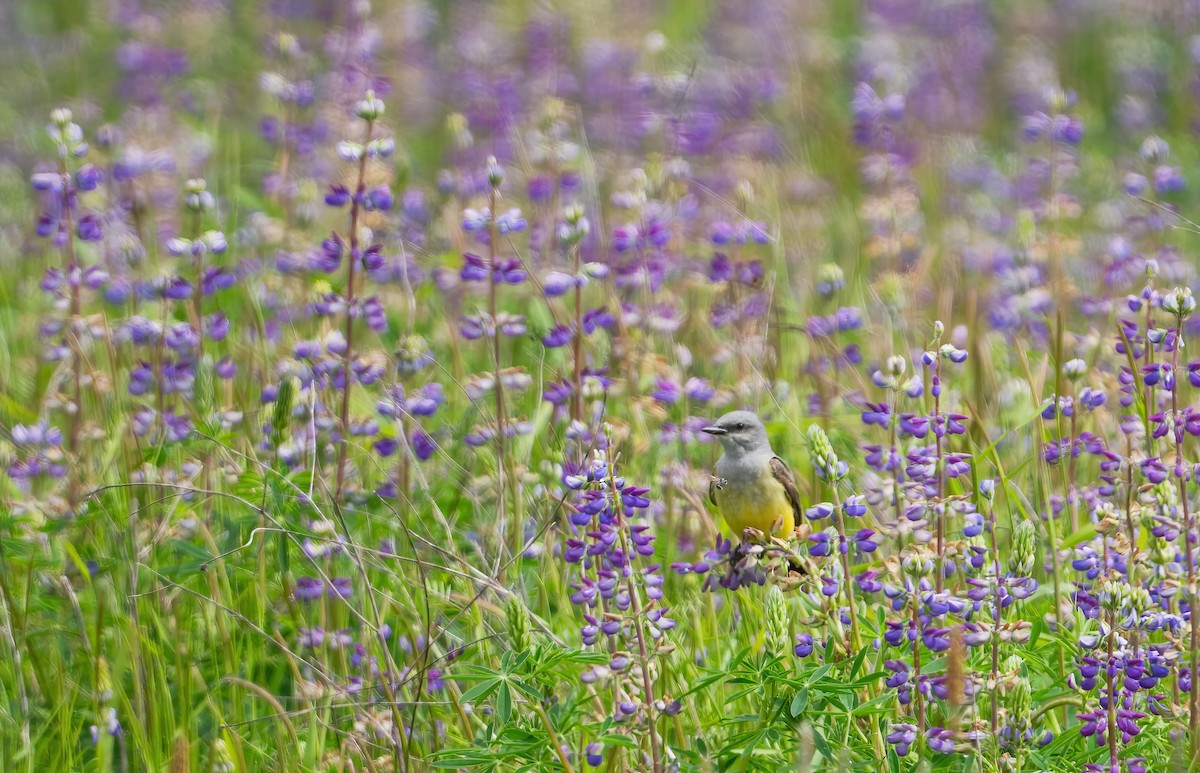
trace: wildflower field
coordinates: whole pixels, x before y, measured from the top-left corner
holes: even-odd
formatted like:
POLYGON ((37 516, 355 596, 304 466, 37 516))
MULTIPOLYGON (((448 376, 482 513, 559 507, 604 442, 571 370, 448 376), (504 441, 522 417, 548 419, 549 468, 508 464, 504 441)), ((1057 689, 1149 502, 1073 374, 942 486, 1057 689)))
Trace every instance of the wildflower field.
POLYGON ((0 8, 0 771, 239 771, 1200 771, 1200 619, 1196 615, 1200 485, 1199 230, 1200 4, 1192 0, 226 0, 6 0, 0 8))

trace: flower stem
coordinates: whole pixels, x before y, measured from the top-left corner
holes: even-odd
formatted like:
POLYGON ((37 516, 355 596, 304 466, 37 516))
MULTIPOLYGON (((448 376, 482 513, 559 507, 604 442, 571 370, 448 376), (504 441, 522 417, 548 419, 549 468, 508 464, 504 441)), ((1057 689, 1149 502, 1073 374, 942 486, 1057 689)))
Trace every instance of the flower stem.
POLYGON ((851 638, 848 643, 848 655, 854 655, 861 647, 861 641, 858 627, 853 582, 850 572, 848 548, 840 498, 836 483, 832 486, 835 508, 837 529, 839 536, 839 544, 838 548, 843 572, 843 584, 850 621, 851 638))
POLYGON ((68 449, 73 459, 70 475, 68 505, 75 509, 79 483, 79 447, 83 408, 82 403, 82 345, 78 335, 78 327, 81 323, 80 285, 82 278, 74 243, 75 231, 71 189, 73 182, 68 172, 65 158, 59 157, 59 171, 62 185, 61 204, 67 232, 63 248, 66 265, 67 282, 70 289, 70 309, 66 329, 72 357, 72 369, 74 410, 70 414, 68 441, 68 449))
MULTIPOLYGON (((349 255, 347 271, 345 322, 345 349, 343 359, 343 388, 339 419, 339 424, 342 434, 338 456, 334 500, 339 501, 343 492, 349 441, 349 411, 351 390, 353 381, 352 367, 353 359, 354 284, 356 264, 358 260, 358 229, 361 201, 365 188, 365 171, 367 155, 365 150, 359 160, 355 193, 351 201, 349 244, 349 255)), ((370 143, 374 121, 367 120, 364 148, 370 143)))
POLYGON ((567 773, 573 773, 574 769, 569 760, 558 736, 554 729, 549 717, 540 703, 533 703, 534 709, 546 729, 555 752, 559 759, 564 769, 567 773))
POLYGON ((1189 650, 1189 665, 1191 680, 1189 692, 1189 725, 1191 741, 1191 759, 1195 762, 1200 754, 1200 683, 1197 677, 1198 656, 1197 645, 1200 640, 1200 621, 1197 617, 1197 595, 1194 553, 1191 537, 1193 527, 1187 488, 1189 473, 1183 454, 1183 442, 1184 432, 1178 412, 1178 394, 1181 384, 1177 375, 1180 350, 1184 347, 1183 330, 1183 318, 1181 314, 1176 320, 1176 339, 1172 353, 1172 372, 1174 380, 1171 391, 1172 409, 1172 432, 1176 442, 1175 470, 1178 482, 1179 497, 1184 517, 1184 527, 1180 536, 1181 548, 1186 565, 1189 596, 1190 643, 1189 650))
MULTIPOLYGON (((575 321, 572 340, 573 358, 572 404, 571 417, 574 422, 581 422, 583 417, 582 372, 583 365, 582 348, 582 287, 577 279, 575 286, 575 321)), ((571 249, 574 261, 574 271, 576 278, 580 275, 581 259, 579 247, 576 243, 571 249)))
POLYGON ((498 317, 497 291, 498 269, 497 243, 499 236, 496 221, 496 210, 498 193, 496 185, 489 187, 488 256, 489 281, 488 298, 488 311, 490 319, 494 383, 496 433, 495 437, 497 458, 496 471, 497 503, 497 522, 502 533, 506 526, 511 530, 510 536, 514 560, 520 556, 523 545, 523 531, 520 519, 514 517, 512 523, 508 523, 507 492, 509 485, 509 476, 507 438, 505 430, 507 421, 501 362, 501 332, 498 317))
POLYGON ((997 543, 995 509, 993 503, 989 502, 988 512, 989 518, 990 546, 992 552, 996 585, 994 591, 994 625, 991 638, 991 691, 990 699, 991 705, 990 728, 993 739, 998 739, 999 651, 1000 632, 1002 612, 1002 601, 1000 593, 1003 586, 1002 572, 997 543))

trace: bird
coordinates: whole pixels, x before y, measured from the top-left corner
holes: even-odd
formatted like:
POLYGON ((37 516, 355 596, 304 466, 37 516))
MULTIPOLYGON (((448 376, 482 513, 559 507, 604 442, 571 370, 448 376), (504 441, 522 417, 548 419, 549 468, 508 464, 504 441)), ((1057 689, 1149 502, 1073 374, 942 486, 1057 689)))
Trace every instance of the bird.
POLYGON ((764 535, 786 538, 791 536, 801 519, 802 508, 793 473, 787 464, 772 450, 766 430, 760 419, 753 412, 738 410, 726 414, 701 430, 721 441, 724 453, 716 463, 708 494, 710 500, 734 535, 741 538, 747 528, 756 529, 764 535))

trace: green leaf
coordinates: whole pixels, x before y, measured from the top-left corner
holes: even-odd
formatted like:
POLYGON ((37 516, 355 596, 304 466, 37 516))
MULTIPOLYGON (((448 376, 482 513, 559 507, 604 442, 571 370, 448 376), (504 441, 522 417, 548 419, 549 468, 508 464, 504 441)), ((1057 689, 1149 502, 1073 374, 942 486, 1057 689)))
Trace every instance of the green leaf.
POLYGON ((833 755, 830 746, 818 727, 814 726, 812 729, 814 745, 819 754, 826 760, 833 760, 833 755))
POLYGON ((543 693, 534 686, 521 680, 513 679, 508 682, 519 692, 526 697, 532 700, 536 700, 540 701, 543 693))
POLYGON ((1089 541, 1096 537, 1098 533, 1094 524, 1088 524, 1060 541, 1062 548, 1071 548, 1089 541))
POLYGON ((463 693, 460 699, 461 702, 473 702, 488 697, 496 690, 501 683, 500 679, 496 678, 481 682, 470 689, 463 693))
POLYGON ((890 702, 892 696, 890 692, 885 692, 872 699, 856 707, 851 711, 851 715, 857 717, 867 714, 888 713, 892 710, 890 706, 885 706, 882 704, 890 702))
POLYGON ((804 711, 808 703, 808 688, 801 688, 796 694, 793 699, 790 706, 790 711, 792 718, 798 718, 804 711))
POLYGON ((507 724, 511 718, 512 702, 511 691, 506 681, 500 687, 497 696, 497 714, 499 721, 503 724, 507 724))
POLYGON ((854 679, 857 675, 863 663, 869 648, 863 648, 855 658, 850 673, 850 679, 854 679))
POLYGON ((1045 629, 1045 627, 1040 620, 1034 622, 1031 628, 1030 640, 1028 645, 1029 649, 1035 648, 1037 643, 1045 629))
POLYGON ((754 692, 758 689, 757 685, 753 685, 736 691, 727 697, 725 701, 726 705, 733 703, 745 696, 754 692))

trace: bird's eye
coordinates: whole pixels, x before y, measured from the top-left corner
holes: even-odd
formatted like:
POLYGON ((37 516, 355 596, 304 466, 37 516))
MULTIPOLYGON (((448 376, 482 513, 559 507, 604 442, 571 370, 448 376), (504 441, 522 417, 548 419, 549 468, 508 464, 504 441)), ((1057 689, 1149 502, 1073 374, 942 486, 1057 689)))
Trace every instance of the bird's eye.
POLYGON ((745 429, 745 424, 743 423, 738 423, 735 425, 735 429, 740 431, 745 429))

